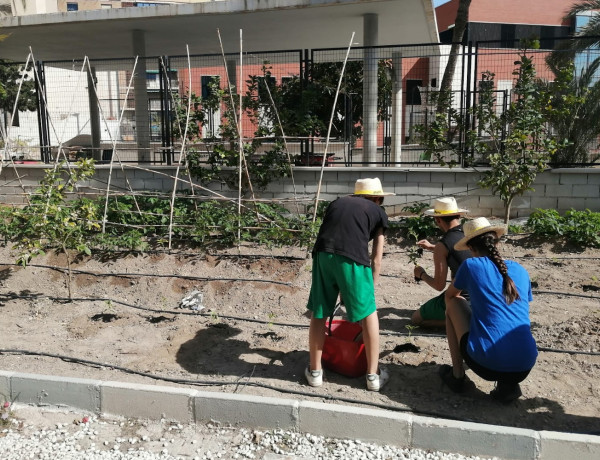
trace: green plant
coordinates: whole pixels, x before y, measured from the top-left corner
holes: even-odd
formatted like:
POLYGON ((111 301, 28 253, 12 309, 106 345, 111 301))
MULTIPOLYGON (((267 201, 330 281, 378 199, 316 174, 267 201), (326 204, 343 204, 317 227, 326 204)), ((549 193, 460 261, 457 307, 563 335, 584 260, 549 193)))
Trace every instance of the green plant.
POLYGON ((517 98, 500 117, 495 113, 495 99, 491 94, 494 85, 484 85, 484 103, 479 105, 480 114, 479 122, 483 130, 488 133, 492 141, 491 143, 484 143, 478 140, 472 142, 473 149, 484 146, 483 150, 487 150, 490 169, 485 171, 479 185, 489 189, 503 201, 505 208, 504 219, 505 225, 509 221, 512 202, 514 198, 531 189, 537 174, 546 169, 559 144, 548 130, 544 114, 544 110, 548 102, 548 95, 537 81, 533 59, 523 50, 515 70, 516 83, 513 92, 517 98))
MULTIPOLYGON (((478 105, 464 114, 452 108, 450 101, 442 102, 448 105, 446 109, 437 113, 433 125, 420 128, 424 137, 425 155, 430 158, 434 155, 438 162, 452 166, 460 162, 466 166, 472 165, 476 159, 488 161, 489 169, 485 170, 479 184, 482 188, 488 188, 504 202, 504 223, 508 223, 513 199, 531 189, 537 174, 545 170, 557 149, 567 144, 566 140, 558 141, 548 128, 546 113, 550 98, 545 86, 537 79, 533 59, 524 48, 514 70, 515 82, 513 93, 515 98, 504 112, 498 114, 494 89, 494 73, 484 72, 481 77, 478 105), (459 142, 458 133, 464 133, 463 141, 459 142), (471 122, 472 118, 477 120, 476 126, 471 122), (450 155, 450 161, 445 155, 450 155)), ((532 41, 524 46, 539 47, 538 42, 532 41)))
POLYGON ((559 213, 554 209, 543 209, 537 208, 530 214, 526 223, 526 227, 538 236, 555 236, 563 234, 563 221, 559 213))
POLYGON ((419 202, 402 208, 402 212, 408 212, 418 215, 406 218, 404 225, 407 237, 414 240, 415 242, 423 238, 439 235, 439 230, 432 219, 423 215, 423 211, 430 206, 426 203, 419 202))
POLYGON ((411 341, 413 331, 419 328, 419 326, 417 325, 406 324, 405 327, 408 330, 408 334, 407 341, 411 341))
POLYGON ((114 305, 112 301, 110 300, 105 300, 104 303, 106 304, 106 308, 104 309, 103 313, 109 312, 110 313, 114 312, 114 305))
POLYGON ((36 192, 31 199, 31 204, 22 210, 13 210, 10 224, 12 237, 15 242, 15 248, 20 250, 17 262, 26 267, 33 257, 44 254, 44 249, 55 245, 64 254, 66 261, 66 279, 69 298, 72 298, 71 284, 72 278, 71 266, 72 256, 69 250, 75 250, 79 253, 92 254, 88 241, 89 232, 100 230, 97 205, 89 199, 83 199, 73 202, 68 199, 78 183, 94 175, 94 162, 90 159, 83 159, 67 170, 64 162, 47 171, 36 192))
POLYGON ((600 134, 600 84, 597 79, 597 74, 600 67, 600 58, 596 59, 582 69, 576 69, 573 61, 556 67, 549 58, 551 69, 555 75, 554 81, 547 84, 546 90, 549 95, 549 102, 545 107, 545 117, 552 127, 557 138, 566 140, 558 148, 552 159, 552 164, 570 166, 595 162, 600 156, 592 153, 590 147, 600 134))
POLYGON ((572 209, 568 211, 562 217, 556 210, 550 209, 546 210, 542 209, 536 209, 529 217, 526 225, 535 235, 546 237, 564 237, 568 241, 581 247, 600 247, 600 213, 593 212, 589 210, 581 211, 577 211, 572 209))
POLYGON ((268 321, 268 327, 271 328, 272 328, 274 321, 277 317, 276 313, 270 312, 268 314, 269 323, 268 321))
MULTIPOLYGON (((245 194, 255 187, 261 189, 277 178, 289 176, 291 172, 289 157, 285 149, 277 115, 271 99, 278 97, 279 87, 273 83, 274 79, 271 75, 271 67, 266 61, 262 68, 262 75, 253 75, 246 81, 247 87, 242 102, 243 110, 255 129, 254 135, 251 141, 240 144, 237 121, 238 114, 232 104, 232 96, 228 89, 221 89, 218 84, 214 84, 210 106, 224 107, 223 120, 219 130, 220 140, 214 139, 208 152, 189 151, 187 157, 189 171, 203 183, 218 182, 226 183, 229 187, 238 189, 240 173, 242 178, 241 188, 245 194), (273 140, 267 144, 264 140, 268 138, 273 140)), ((196 127, 203 121, 201 115, 194 115, 199 112, 204 113, 205 108, 200 106, 201 101, 197 100, 191 111, 194 120, 192 124, 196 127)), ((201 140, 201 130, 188 128, 188 139, 197 142, 201 140)), ((184 111, 182 106, 177 112, 184 111)))
POLYGON ((588 208, 584 211, 569 210, 564 214, 564 234, 567 236, 568 240, 581 247, 600 247, 600 213, 591 212, 588 208))
POLYGON ((517 234, 522 232, 523 231, 523 227, 522 225, 514 224, 509 224, 508 227, 508 233, 513 234, 517 234))

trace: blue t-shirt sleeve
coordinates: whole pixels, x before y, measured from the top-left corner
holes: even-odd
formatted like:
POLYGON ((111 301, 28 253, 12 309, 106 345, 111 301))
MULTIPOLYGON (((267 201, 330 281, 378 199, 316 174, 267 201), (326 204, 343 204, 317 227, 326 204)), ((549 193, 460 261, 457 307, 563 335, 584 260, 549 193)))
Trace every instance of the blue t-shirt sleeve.
POLYGON ((464 290, 468 290, 468 282, 470 278, 470 274, 468 268, 467 268, 469 260, 465 260, 460 266, 456 274, 453 284, 457 289, 464 290))

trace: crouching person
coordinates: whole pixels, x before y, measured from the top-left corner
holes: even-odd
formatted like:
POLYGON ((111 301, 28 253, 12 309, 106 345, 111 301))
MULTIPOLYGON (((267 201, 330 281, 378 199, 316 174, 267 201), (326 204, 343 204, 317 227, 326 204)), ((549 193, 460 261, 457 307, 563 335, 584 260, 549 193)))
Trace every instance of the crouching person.
POLYGON ((361 322, 367 362, 366 386, 369 391, 379 391, 389 379, 386 369, 378 367, 379 355, 379 324, 375 301, 374 284, 379 277, 384 245, 384 234, 388 227, 387 215, 382 207, 384 196, 395 194, 383 192, 379 178, 356 180, 354 194, 336 199, 328 206, 313 249, 313 264, 311 289, 307 307, 312 313, 309 331, 310 364, 304 372, 309 385, 315 387, 322 386, 323 374, 321 361, 325 338, 326 320, 334 311, 339 294, 343 300, 349 322, 361 322), (373 240, 371 254, 369 254, 369 243, 373 240))
POLYGON ((500 238, 505 232, 504 226, 493 226, 484 218, 478 218, 463 224, 465 237, 455 244, 455 250, 469 249, 473 256, 462 263, 451 286, 446 293, 446 326, 447 338, 453 366, 443 365, 440 370, 440 375, 445 384, 454 392, 462 392, 465 387, 465 374, 464 361, 473 372, 485 380, 497 382, 495 389, 490 393, 491 397, 507 405, 521 396, 520 383, 528 376, 537 359, 537 347, 530 330, 529 303, 532 299, 531 285, 528 273, 519 263, 501 258, 497 245, 500 238), (463 289, 470 293, 470 306, 460 294, 463 289))

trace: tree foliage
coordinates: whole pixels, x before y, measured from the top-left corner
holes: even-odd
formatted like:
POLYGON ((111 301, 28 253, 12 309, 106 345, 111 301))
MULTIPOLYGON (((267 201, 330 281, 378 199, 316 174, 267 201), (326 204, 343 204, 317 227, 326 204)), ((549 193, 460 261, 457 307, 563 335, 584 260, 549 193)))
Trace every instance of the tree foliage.
POLYGON ((0 60, 0 110, 3 114, 3 125, 5 129, 10 121, 18 94, 17 111, 35 111, 37 106, 35 82, 30 74, 31 68, 25 69, 19 64, 15 64, 5 60, 0 60))
POLYGON ((546 118, 550 124, 556 137, 566 141, 559 146, 552 160, 553 165, 574 165, 591 163, 597 160, 600 156, 590 154, 590 147, 597 139, 600 134, 600 81, 596 80, 596 74, 600 66, 600 58, 597 58, 588 66, 577 73, 573 62, 568 62, 560 67, 551 67, 555 75, 554 82, 547 84, 545 89, 549 94, 549 103, 545 109, 546 118))
POLYGON ((550 99, 547 89, 537 78, 532 58, 528 56, 526 50, 522 50, 514 71, 515 85, 513 92, 513 100, 506 111, 497 114, 494 92, 494 73, 483 72, 478 104, 469 113, 461 113, 452 109, 437 114, 432 126, 420 130, 424 137, 425 155, 434 156, 442 164, 449 163, 451 167, 459 162, 466 166, 472 165, 476 159, 488 161, 489 169, 485 170, 479 185, 489 189, 503 201, 505 209, 504 221, 508 222, 512 203, 514 198, 530 190, 537 174, 546 169, 558 147, 564 146, 566 142, 559 144, 549 130, 545 118, 550 99), (464 132, 463 144, 461 149, 456 137, 459 132, 464 132), (476 126, 466 122, 468 116, 476 118, 476 126), (453 158, 449 161, 443 157, 449 153, 453 158))

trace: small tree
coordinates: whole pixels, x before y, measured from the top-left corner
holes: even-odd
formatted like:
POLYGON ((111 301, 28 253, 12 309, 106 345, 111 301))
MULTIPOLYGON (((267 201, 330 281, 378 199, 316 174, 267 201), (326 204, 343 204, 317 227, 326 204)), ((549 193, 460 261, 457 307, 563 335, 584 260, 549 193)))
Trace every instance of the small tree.
POLYGON ((517 78, 513 94, 516 95, 516 100, 512 102, 506 112, 498 116, 493 111, 492 84, 487 90, 479 122, 483 124, 484 129, 490 129, 494 142, 488 147, 494 149, 488 156, 490 169, 484 172, 484 176, 479 185, 491 189, 493 194, 500 197, 505 206, 504 222, 508 223, 512 203, 514 198, 531 189, 537 174, 545 170, 557 148, 557 143, 548 131, 544 116, 544 109, 547 105, 548 96, 536 78, 536 72, 532 59, 523 51, 513 73, 517 78), (507 132, 503 137, 498 137, 499 131, 507 132))
POLYGON ((421 128, 420 131, 424 137, 425 155, 430 157, 434 155, 441 164, 449 163, 451 167, 459 162, 453 158, 449 162, 441 158, 448 151, 466 166, 473 164, 476 159, 487 159, 490 169, 483 172, 483 177, 478 184, 482 187, 488 188, 504 202, 504 222, 508 223, 513 199, 531 189, 537 174, 547 168, 548 164, 559 145, 549 131, 545 119, 549 98, 547 91, 537 78, 532 58, 526 54, 526 50, 522 50, 519 60, 513 73, 515 77, 514 98, 507 110, 499 115, 496 111, 494 92, 494 73, 483 72, 482 80, 487 83, 482 85, 478 105, 469 114, 477 119, 477 124, 475 128, 465 123, 466 115, 454 110, 449 111, 450 117, 439 113, 435 119, 433 127, 421 128), (464 149, 460 151, 454 135, 462 130, 464 134, 464 149))

